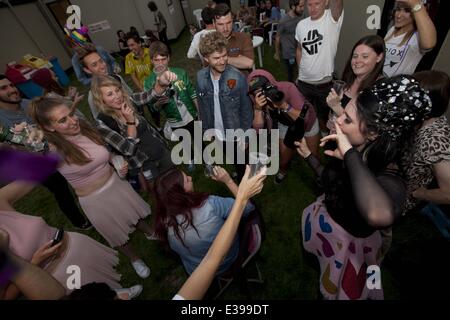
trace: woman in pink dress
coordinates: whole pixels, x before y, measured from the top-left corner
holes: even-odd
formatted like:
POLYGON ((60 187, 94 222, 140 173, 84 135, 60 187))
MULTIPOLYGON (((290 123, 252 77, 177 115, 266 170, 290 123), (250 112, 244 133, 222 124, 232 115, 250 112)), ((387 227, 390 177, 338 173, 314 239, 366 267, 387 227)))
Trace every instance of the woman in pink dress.
MULTIPOLYGON (((50 98, 37 98, 31 104, 31 113, 34 120, 42 129, 51 147, 58 152, 64 161, 58 170, 66 177, 78 196, 80 204, 93 226, 108 242, 110 246, 117 249, 129 258, 136 272, 142 279, 149 276, 150 270, 144 262, 137 254, 129 242, 129 236, 136 228, 143 232, 149 239, 152 232, 151 228, 143 219, 150 215, 150 207, 132 188, 127 181, 121 179, 113 169, 110 163, 112 156, 106 148, 105 143, 99 133, 84 120, 77 117, 74 110, 64 99, 50 98)), ((118 171, 121 176, 125 176, 129 166, 125 161, 118 171)))
MULTIPOLYGON (((119 261, 116 251, 107 247, 87 236, 76 232, 65 232, 60 244, 51 245, 57 229, 51 227, 40 217, 19 213, 13 208, 13 204, 32 190, 34 184, 23 182, 14 182, 0 189, 0 232, 7 235, 9 250, 23 259, 43 268, 53 276, 64 288, 67 294, 79 287, 92 282, 105 283, 119 293, 127 292, 129 299, 136 296, 143 290, 140 285, 124 290, 119 283, 121 276, 115 269, 119 261)), ((5 291, 4 298, 9 299, 15 298, 20 292, 18 288, 10 284, 5 291)))

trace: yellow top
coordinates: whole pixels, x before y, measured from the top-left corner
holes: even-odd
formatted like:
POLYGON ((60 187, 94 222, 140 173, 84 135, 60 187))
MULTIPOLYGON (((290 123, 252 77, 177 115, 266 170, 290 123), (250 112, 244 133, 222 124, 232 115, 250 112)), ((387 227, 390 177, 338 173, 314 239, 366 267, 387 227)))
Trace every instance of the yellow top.
POLYGON ((152 72, 152 66, 149 52, 149 48, 143 48, 143 56, 140 58, 136 56, 132 51, 126 56, 125 63, 125 74, 135 74, 141 84, 143 85, 144 79, 148 77, 152 72))

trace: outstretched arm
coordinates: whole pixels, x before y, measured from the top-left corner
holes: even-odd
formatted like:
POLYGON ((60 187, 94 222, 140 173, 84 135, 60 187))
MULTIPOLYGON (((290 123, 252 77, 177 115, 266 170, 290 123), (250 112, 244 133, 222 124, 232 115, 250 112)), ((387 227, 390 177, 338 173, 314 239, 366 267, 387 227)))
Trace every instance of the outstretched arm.
POLYGON ((5 186, 0 189, 0 210, 10 211, 14 211, 13 204, 22 198, 32 190, 36 185, 36 183, 32 182, 19 181, 15 181, 5 186))

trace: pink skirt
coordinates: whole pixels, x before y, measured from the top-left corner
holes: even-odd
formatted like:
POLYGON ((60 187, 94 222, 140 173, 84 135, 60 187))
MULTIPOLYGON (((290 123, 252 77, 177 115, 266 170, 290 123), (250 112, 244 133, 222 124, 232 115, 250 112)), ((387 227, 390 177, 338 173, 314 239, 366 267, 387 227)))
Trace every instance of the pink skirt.
POLYGON ((67 295, 74 289, 74 286, 79 284, 81 286, 94 282, 107 284, 113 289, 117 289, 122 287, 119 283, 121 276, 114 270, 119 262, 117 251, 107 247, 85 235, 74 232, 68 232, 68 243, 67 248, 63 256, 53 271, 52 276, 60 282, 66 290, 67 295))
POLYGON ((303 245, 305 250, 317 256, 320 266, 320 290, 325 299, 337 300, 376 299, 383 299, 383 288, 376 289, 366 284, 368 278, 367 273, 368 266, 379 266, 382 254, 382 238, 379 230, 366 238, 356 238, 347 232, 330 217, 323 202, 324 197, 322 196, 304 210, 302 218, 303 245))
POLYGON ((151 211, 150 206, 135 192, 127 181, 121 180, 115 172, 102 188, 87 196, 79 198, 80 204, 89 220, 95 228, 106 240, 113 248, 126 244, 129 239, 129 234, 135 230, 135 226, 140 220, 145 218, 150 215, 151 211))

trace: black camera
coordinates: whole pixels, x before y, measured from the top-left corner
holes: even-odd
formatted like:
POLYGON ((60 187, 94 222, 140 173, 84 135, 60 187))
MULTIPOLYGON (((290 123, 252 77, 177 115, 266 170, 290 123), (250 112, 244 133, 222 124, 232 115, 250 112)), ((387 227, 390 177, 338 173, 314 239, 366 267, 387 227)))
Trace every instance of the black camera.
POLYGON ((261 93, 268 99, 272 102, 276 104, 277 104, 283 101, 285 96, 283 92, 278 90, 276 86, 272 85, 268 79, 264 77, 260 76, 259 76, 257 77, 256 77, 250 82, 249 87, 249 93, 253 95, 256 95, 256 91, 261 90, 261 93))
POLYGON ((305 122, 306 114, 310 106, 306 103, 303 107, 299 116, 292 125, 290 125, 283 140, 284 144, 291 149, 295 150, 296 149, 295 142, 300 140, 303 139, 305 132, 305 122))
POLYGON ((174 89, 172 85, 173 84, 169 84, 169 85, 165 91, 164 90, 163 96, 165 96, 169 98, 175 97, 174 96, 176 93, 175 87, 174 89))

